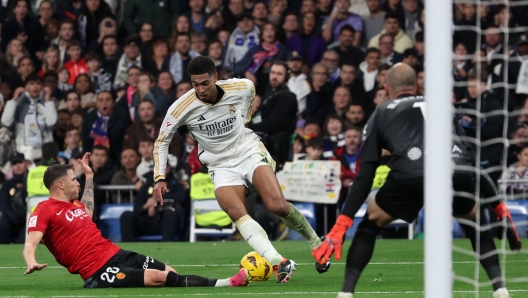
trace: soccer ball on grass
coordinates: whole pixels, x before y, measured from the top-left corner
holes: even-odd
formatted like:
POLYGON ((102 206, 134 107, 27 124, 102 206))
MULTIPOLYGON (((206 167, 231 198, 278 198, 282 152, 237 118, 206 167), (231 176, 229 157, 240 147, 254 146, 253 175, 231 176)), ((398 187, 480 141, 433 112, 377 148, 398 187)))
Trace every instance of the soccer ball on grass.
POLYGON ((267 281, 271 277, 272 271, 272 267, 271 263, 261 256, 255 251, 254 251, 247 254, 241 259, 240 264, 240 268, 244 268, 248 270, 251 277, 253 281, 267 281))

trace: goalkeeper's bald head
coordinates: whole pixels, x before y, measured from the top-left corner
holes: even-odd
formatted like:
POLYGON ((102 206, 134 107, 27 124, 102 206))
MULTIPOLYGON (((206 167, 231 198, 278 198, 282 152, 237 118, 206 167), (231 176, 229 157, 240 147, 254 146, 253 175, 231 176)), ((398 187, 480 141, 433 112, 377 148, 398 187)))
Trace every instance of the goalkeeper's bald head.
POLYGON ((385 87, 390 99, 394 99, 402 94, 415 94, 417 86, 417 79, 415 70, 410 66, 404 63, 397 63, 388 70, 386 77, 386 83, 385 87))

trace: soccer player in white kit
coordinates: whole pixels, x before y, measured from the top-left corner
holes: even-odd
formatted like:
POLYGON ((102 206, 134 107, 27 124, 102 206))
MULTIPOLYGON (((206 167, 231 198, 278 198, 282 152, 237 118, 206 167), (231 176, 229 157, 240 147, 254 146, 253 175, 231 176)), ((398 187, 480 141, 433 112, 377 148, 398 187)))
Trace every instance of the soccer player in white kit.
MULTIPOLYGON (((193 59, 189 64, 188 69, 193 88, 172 104, 166 115, 155 144, 154 153, 155 166, 154 171, 154 196, 158 202, 163 203, 162 196, 167 189, 165 175, 169 144, 178 127, 186 125, 192 136, 198 143, 200 162, 208 167, 209 173, 214 183, 216 199, 223 210, 228 214, 251 247, 271 263, 279 283, 288 282, 295 269, 295 262, 280 255, 270 242, 267 234, 261 226, 247 214, 245 203, 246 180, 251 182, 259 193, 270 211, 278 215, 288 227, 300 233, 309 243, 312 251, 321 244, 321 240, 299 210, 285 200, 274 171, 275 163, 258 136, 245 126, 251 120, 252 106, 255 95, 255 86, 249 79, 234 79, 219 81, 214 62, 209 58, 200 56, 193 59)), ((329 269, 330 261, 315 262, 317 270, 322 273, 329 269)), ((276 75, 271 68, 270 77, 276 75)))

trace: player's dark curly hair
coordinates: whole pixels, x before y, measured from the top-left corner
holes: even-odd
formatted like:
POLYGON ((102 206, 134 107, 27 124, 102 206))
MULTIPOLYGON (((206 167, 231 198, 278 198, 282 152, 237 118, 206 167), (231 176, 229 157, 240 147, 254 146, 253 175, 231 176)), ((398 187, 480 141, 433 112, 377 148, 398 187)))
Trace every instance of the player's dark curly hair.
POLYGON ((197 57, 196 57, 189 63, 188 70, 189 75, 199 75, 204 74, 206 73, 210 75, 214 75, 216 71, 216 67, 215 64, 211 58, 204 56, 199 56, 197 57))

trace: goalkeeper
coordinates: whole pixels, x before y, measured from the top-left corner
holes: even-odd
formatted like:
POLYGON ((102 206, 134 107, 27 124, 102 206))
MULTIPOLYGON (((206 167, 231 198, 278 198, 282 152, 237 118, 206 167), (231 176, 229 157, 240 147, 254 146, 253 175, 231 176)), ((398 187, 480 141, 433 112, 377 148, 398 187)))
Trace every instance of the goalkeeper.
MULTIPOLYGON (((359 172, 349 193, 343 210, 329 234, 325 236, 325 242, 313 252, 314 258, 327 260, 335 251, 336 259, 340 260, 343 239, 347 229, 353 225, 353 218, 365 200, 370 191, 376 169, 379 164, 382 149, 388 149, 392 154, 388 165, 391 169, 385 184, 370 203, 363 219, 358 227, 347 256, 344 282, 338 297, 352 297, 357 283, 363 270, 369 262, 373 254, 376 237, 382 228, 399 218, 411 223, 417 216, 419 211, 423 206, 424 176, 423 159, 425 102, 423 97, 415 96, 416 84, 416 74, 410 66, 400 63, 392 67, 387 74, 385 87, 391 100, 381 105, 371 117, 364 130, 362 154, 360 158, 359 172)), ((490 230, 481 230, 478 239, 474 227, 461 224, 473 247, 480 247, 480 262, 492 283, 495 298, 505 298, 510 297, 503 280, 495 245, 490 230)), ((453 215, 470 220, 475 220, 476 208, 475 200, 464 197, 455 197, 453 201, 453 215)), ((456 171, 452 186, 459 192, 474 193, 474 172, 456 171)), ((474 160, 467 145, 455 140, 453 144, 453 160, 455 164, 473 166, 474 160)))

